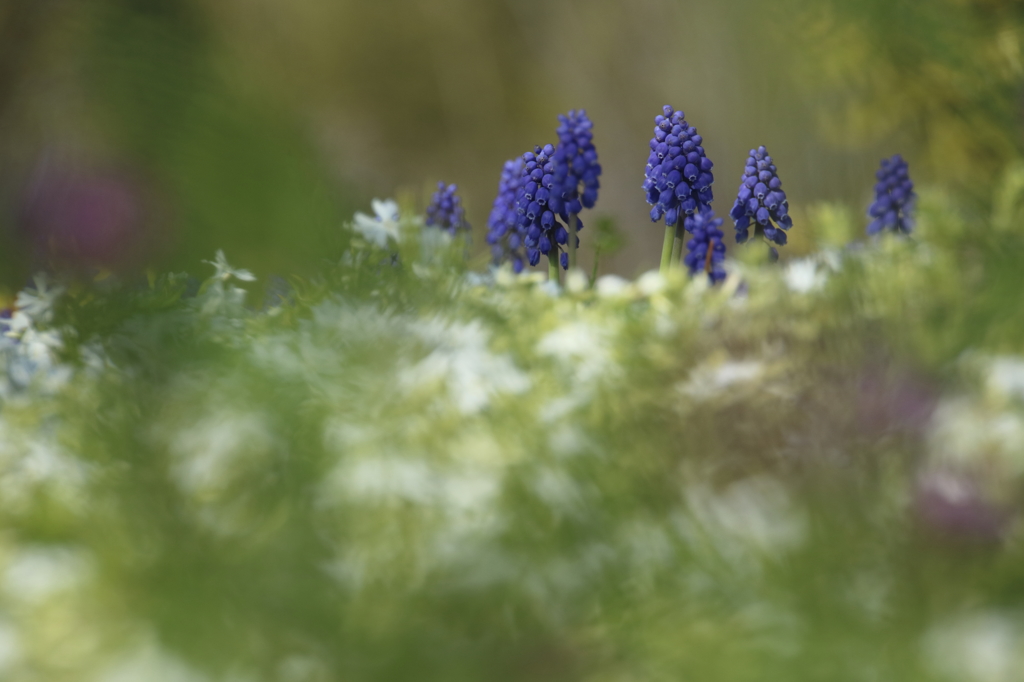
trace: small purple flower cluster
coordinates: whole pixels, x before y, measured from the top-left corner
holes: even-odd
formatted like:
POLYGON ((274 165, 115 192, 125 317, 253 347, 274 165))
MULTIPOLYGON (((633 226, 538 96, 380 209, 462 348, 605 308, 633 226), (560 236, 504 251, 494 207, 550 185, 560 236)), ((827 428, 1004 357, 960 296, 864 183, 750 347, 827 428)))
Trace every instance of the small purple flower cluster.
POLYGON ((647 164, 643 188, 647 196, 647 202, 652 205, 651 218, 655 223, 664 217, 668 226, 674 226, 681 216, 684 220, 684 228, 691 232, 693 227, 693 216, 699 212, 709 210, 713 198, 712 185, 714 178, 712 173, 713 163, 707 157, 702 144, 703 140, 694 127, 686 122, 684 113, 666 105, 663 109, 663 114, 656 117, 655 135, 650 142, 651 152, 647 164))
POLYGON ((789 206, 774 164, 765 147, 750 151, 736 201, 730 214, 735 223, 736 239, 738 243, 746 242, 749 236, 749 228, 754 223, 755 233, 761 232, 767 240, 781 246, 787 243, 786 231, 792 227, 792 219, 788 214, 789 206))
POLYGON ((897 154, 890 159, 883 159, 879 171, 875 174, 878 181, 875 187, 875 200, 869 208, 868 214, 873 220, 867 228, 868 235, 874 235, 884 230, 888 230, 898 233, 909 234, 913 229, 914 224, 912 215, 915 198, 914 185, 909 176, 908 165, 901 155, 897 154))
POLYGON ((567 115, 559 115, 560 124, 556 132, 560 141, 553 157, 553 182, 550 203, 550 208, 565 221, 569 220, 569 214, 579 214, 583 207, 593 208, 596 203, 600 186, 599 178, 602 172, 596 149, 593 144, 593 125, 583 109, 570 111, 567 115), (582 182, 583 188, 582 195, 579 190, 582 182))
MULTIPOLYGON (((515 272, 521 272, 527 262, 535 266, 543 255, 558 256, 563 268, 568 268, 568 226, 575 217, 578 230, 584 228, 577 215, 584 208, 592 208, 597 201, 602 171, 593 142, 593 124, 582 109, 559 116, 558 146, 546 145, 505 164, 489 221, 488 239, 496 262, 511 260, 515 272)), ((668 229, 680 225, 691 234, 683 261, 692 277, 703 270, 714 284, 725 280, 725 248, 721 226, 710 205, 713 200, 713 166, 702 145, 704 140, 686 120, 684 113, 666 105, 656 119, 643 186, 654 223, 664 219, 668 229)), ((776 165, 764 146, 750 151, 731 215, 738 244, 749 240, 751 228, 772 245, 785 246, 793 223, 776 165)), ((869 214, 873 219, 867 232, 874 235, 884 230, 908 234, 913 228, 912 211, 915 197, 906 162, 898 155, 882 161, 869 214)), ((453 187, 441 186, 429 211, 427 224, 466 225, 453 187)), ((667 230, 662 262, 663 273, 677 260, 683 243, 679 229, 667 230)), ((779 257, 774 246, 770 250, 773 261, 779 257)))
POLYGON ((558 249, 557 244, 566 244, 568 234, 565 228, 558 220, 550 205, 554 180, 554 160, 555 148, 549 144, 543 147, 537 146, 534 152, 524 154, 521 174, 522 184, 518 190, 517 207, 519 218, 519 227, 530 265, 535 266, 539 262, 541 254, 547 255, 553 249, 558 249))
POLYGON ((712 285, 724 280, 726 276, 724 266, 726 247, 722 240, 724 235, 720 228, 724 220, 715 217, 714 212, 710 211, 696 213, 692 220, 692 237, 687 244, 688 252, 684 259, 684 263, 692 276, 696 276, 699 272, 706 272, 712 285))
POLYGON ((494 201, 488 222, 489 231, 486 241, 492 245, 492 253, 495 264, 500 263, 507 259, 511 261, 514 272, 519 273, 523 270, 526 256, 523 236, 519 229, 519 217, 517 211, 517 199, 520 189, 523 185, 523 172, 524 162, 522 157, 508 161, 504 164, 498 187, 498 193, 494 201))
POLYGON ((454 184, 446 186, 444 182, 438 182, 438 189, 433 195, 427 210, 425 225, 447 230, 453 237, 460 231, 469 232, 471 228, 465 217, 460 197, 456 193, 458 188, 454 184))

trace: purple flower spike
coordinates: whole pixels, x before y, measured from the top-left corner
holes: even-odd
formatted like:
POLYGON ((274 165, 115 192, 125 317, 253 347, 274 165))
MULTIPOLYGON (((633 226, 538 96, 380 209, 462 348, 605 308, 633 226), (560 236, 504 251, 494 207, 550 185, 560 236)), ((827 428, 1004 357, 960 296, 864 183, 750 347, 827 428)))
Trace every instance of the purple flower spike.
POLYGON ((653 223, 664 217, 668 226, 674 225, 682 218, 685 230, 693 232, 695 216, 699 213, 709 211, 713 198, 712 185, 715 179, 712 173, 713 163, 708 159, 702 146, 703 138, 686 122, 684 113, 666 105, 663 109, 663 114, 655 117, 654 137, 650 143, 650 154, 646 168, 643 187, 648 203, 652 205, 651 216, 653 223))
POLYGON ((426 213, 425 225, 447 230, 453 237, 460 231, 468 232, 471 226, 466 222, 460 197, 456 194, 458 188, 454 184, 446 186, 443 182, 438 182, 438 189, 433 195, 426 213))
POLYGON ((584 110, 574 110, 559 116, 560 124, 556 131, 560 141, 553 157, 553 180, 550 204, 553 211, 567 222, 569 214, 579 214, 583 208, 593 208, 596 203, 600 186, 599 178, 602 173, 593 139, 593 125, 584 110))
POLYGON ((527 258, 531 266, 537 265, 542 253, 546 255, 553 248, 558 249, 558 234, 566 229, 558 220, 557 212, 552 208, 555 165, 553 159, 556 149, 550 144, 543 147, 537 146, 534 152, 523 154, 520 176, 520 185, 517 191, 516 206, 518 217, 518 231, 522 236, 527 258))
POLYGON ((737 243, 745 243, 749 237, 749 229, 754 226, 755 234, 761 233, 768 241, 780 246, 787 244, 787 232, 792 226, 792 220, 788 213, 789 205, 775 166, 765 147, 762 146, 750 152, 736 200, 730 214, 734 222, 737 243))
POLYGON ((913 183, 909 176, 908 163, 898 154, 889 159, 883 159, 879 171, 875 174, 878 181, 875 187, 875 200, 869 208, 868 215, 873 219, 866 230, 869 235, 874 235, 886 230, 897 233, 910 234, 914 228, 913 212, 916 196, 913 183))
POLYGON ((721 228, 723 220, 715 217, 713 211, 708 210, 694 215, 692 221, 692 237, 687 244, 688 253, 683 260, 692 277, 701 272, 706 272, 712 285, 724 280, 726 276, 724 265, 726 247, 722 240, 723 234, 721 228))
POLYGON ((524 162, 522 158, 507 161, 504 165, 498 187, 498 193, 494 201, 488 221, 487 243, 491 244, 495 265, 507 260, 511 262, 513 270, 517 274, 522 271, 527 257, 525 250, 524 235, 520 229, 517 208, 517 197, 524 183, 523 172, 524 162))

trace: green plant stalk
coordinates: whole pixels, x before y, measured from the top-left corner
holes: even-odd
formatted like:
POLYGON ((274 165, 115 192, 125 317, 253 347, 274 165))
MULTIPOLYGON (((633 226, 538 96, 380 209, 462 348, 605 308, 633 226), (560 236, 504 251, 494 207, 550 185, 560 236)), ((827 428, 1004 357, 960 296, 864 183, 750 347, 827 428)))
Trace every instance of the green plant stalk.
POLYGON ((553 281, 557 283, 559 280, 559 267, 558 258, 559 254, 558 250, 553 243, 551 250, 548 252, 548 263, 549 281, 553 281))
POLYGON ((677 223, 675 230, 675 235, 673 242, 671 254, 670 267, 676 267, 680 265, 683 242, 683 237, 681 223, 677 223))
POLYGON ((672 253, 675 237, 675 228, 671 226, 666 226, 665 235, 661 259, 660 272, 663 275, 667 273, 670 267, 672 253))
POLYGON ((572 269, 576 267, 577 263, 577 250, 576 246, 578 219, 577 214, 573 213, 569 215, 569 232, 567 248, 568 252, 569 268, 572 269))
POLYGON ((598 274, 598 269, 600 253, 600 248, 596 246, 594 254, 594 259, 591 278, 590 279, 590 285, 593 286, 596 281, 598 274))

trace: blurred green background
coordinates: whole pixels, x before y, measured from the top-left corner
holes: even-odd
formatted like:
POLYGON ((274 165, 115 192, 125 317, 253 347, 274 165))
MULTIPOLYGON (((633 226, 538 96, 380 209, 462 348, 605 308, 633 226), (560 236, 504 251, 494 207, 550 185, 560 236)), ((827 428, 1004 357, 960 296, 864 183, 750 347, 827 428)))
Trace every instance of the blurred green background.
POLYGON ((822 200, 846 203, 859 217, 867 204, 879 158, 903 152, 918 183, 942 183, 984 210, 993 193, 993 181, 1020 152, 1023 65, 1020 45, 1024 3, 1008 0, 784 0, 780 2, 657 0, 380 0, 372 3, 347 0, 8 0, 0 6, 0 275, 8 287, 19 287, 33 268, 54 266, 139 272, 148 267, 194 271, 219 248, 259 275, 304 272, 319 265, 340 225, 372 198, 406 194, 421 202, 439 178, 460 185, 480 252, 502 162, 554 137, 557 113, 583 106, 595 121, 595 138, 606 173, 596 215, 613 218, 628 246, 601 264, 601 271, 631 275, 655 265, 662 234, 649 223, 640 185, 653 118, 665 102, 685 110, 716 164, 716 209, 728 212, 748 149, 764 143, 775 157, 798 218, 792 253, 808 251, 817 239, 800 212, 822 200))

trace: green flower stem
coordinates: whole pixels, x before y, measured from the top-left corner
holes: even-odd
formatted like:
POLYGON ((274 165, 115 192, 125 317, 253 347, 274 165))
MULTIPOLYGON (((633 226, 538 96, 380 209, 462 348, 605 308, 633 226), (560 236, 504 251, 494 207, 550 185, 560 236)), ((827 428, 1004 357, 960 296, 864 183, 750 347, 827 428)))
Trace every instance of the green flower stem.
POLYGON ((576 244, 578 220, 577 214, 573 213, 569 215, 568 245, 567 243, 568 252, 569 268, 572 269, 576 267, 577 263, 577 253, 576 244))
POLYGON ((673 242, 671 254, 670 267, 676 267, 680 265, 683 242, 683 231, 680 223, 677 223, 675 230, 675 236, 673 242))
POLYGON ((672 252, 675 238, 675 228, 672 226, 666 226, 665 235, 665 239, 663 245, 660 270, 662 275, 666 274, 670 268, 672 252))
POLYGON ((549 280, 557 283, 559 280, 559 252, 555 245, 553 244, 551 249, 548 254, 549 276, 549 280))

